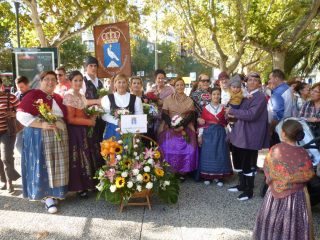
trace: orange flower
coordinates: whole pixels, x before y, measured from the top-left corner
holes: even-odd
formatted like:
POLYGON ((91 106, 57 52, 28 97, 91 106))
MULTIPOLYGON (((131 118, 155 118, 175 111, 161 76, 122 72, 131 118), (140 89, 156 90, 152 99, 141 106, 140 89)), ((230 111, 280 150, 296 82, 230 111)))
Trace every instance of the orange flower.
POLYGON ((161 156, 161 154, 158 150, 154 152, 154 158, 159 159, 161 156))

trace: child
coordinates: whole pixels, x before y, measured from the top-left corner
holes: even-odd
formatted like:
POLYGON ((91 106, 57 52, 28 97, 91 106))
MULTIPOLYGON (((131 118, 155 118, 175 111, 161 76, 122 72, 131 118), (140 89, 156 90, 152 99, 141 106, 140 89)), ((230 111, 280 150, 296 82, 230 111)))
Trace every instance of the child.
POLYGON ((266 183, 270 186, 264 198, 264 200, 257 216, 256 224, 254 230, 253 239, 265 240, 274 239, 282 239, 286 240, 293 239, 305 240, 314 239, 312 225, 312 220, 309 197, 306 187, 306 183, 313 177, 314 173, 311 160, 306 150, 301 147, 297 146, 296 142, 301 141, 304 137, 303 129, 300 123, 294 120, 288 120, 283 123, 281 135, 283 142, 273 146, 270 150, 265 160, 264 166, 264 170, 266 177, 266 183))
POLYGON ((224 93, 222 97, 221 102, 224 106, 229 106, 235 109, 239 109, 241 102, 244 96, 244 95, 241 88, 241 77, 238 75, 236 75, 232 77, 230 81, 229 88, 226 88, 222 91, 224 91, 224 93))
POLYGON ((217 87, 213 88, 211 98, 212 96, 211 102, 203 108, 201 118, 205 120, 205 124, 202 126, 200 126, 198 140, 199 145, 202 145, 201 150, 201 157, 199 165, 200 178, 204 180, 206 185, 210 184, 210 180, 215 180, 218 186, 222 187, 223 185, 222 179, 226 176, 232 175, 232 170, 229 153, 226 141, 226 132, 224 127, 226 126, 225 113, 224 107, 220 102, 221 94, 221 90, 217 87))

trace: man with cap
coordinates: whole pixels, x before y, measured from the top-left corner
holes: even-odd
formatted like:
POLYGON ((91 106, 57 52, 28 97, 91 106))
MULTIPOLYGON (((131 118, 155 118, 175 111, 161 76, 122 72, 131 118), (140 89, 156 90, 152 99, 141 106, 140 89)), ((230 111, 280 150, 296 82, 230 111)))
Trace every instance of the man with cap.
POLYGON ((263 148, 267 148, 269 146, 268 123, 268 116, 266 99, 263 93, 259 91, 261 84, 261 80, 259 74, 255 73, 250 73, 248 76, 248 80, 247 85, 248 91, 251 96, 250 98, 244 98, 241 103, 239 109, 229 108, 225 112, 238 120, 234 125, 234 127, 229 136, 230 142, 232 145, 232 151, 234 170, 238 172, 239 180, 239 185, 229 188, 228 191, 233 192, 237 192, 242 191, 242 192, 237 199, 242 201, 247 200, 253 197, 254 180, 256 172, 256 166, 258 155, 258 151, 263 148))
POLYGON ((97 90, 103 88, 103 83, 97 78, 97 74, 98 66, 99 66, 98 61, 95 57, 89 56, 88 56, 85 61, 85 68, 86 72, 84 75, 84 80, 85 84, 83 84, 82 89, 84 94, 87 99, 98 99, 98 97, 97 90))
MULTIPOLYGON (((85 68, 86 72, 83 79, 85 84, 82 85, 82 90, 85 96, 88 100, 88 104, 92 105, 93 104, 100 104, 98 93, 98 89, 102 89, 103 87, 103 83, 98 79, 97 75, 98 65, 99 67, 98 61, 95 57, 89 56, 88 56, 85 61, 85 68)), ((93 144, 97 144, 99 147, 99 143, 102 142, 103 138, 103 134, 105 127, 106 123, 100 117, 96 119, 96 124, 94 130, 93 138, 98 138, 96 139, 91 139, 93 144)), ((102 163, 102 159, 101 162, 99 163, 102 163)))

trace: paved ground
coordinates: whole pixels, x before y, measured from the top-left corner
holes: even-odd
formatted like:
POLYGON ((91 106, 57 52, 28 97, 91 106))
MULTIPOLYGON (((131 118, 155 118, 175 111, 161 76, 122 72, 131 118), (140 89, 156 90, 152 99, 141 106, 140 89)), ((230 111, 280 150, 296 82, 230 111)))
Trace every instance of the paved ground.
MULTIPOLYGON (((256 188, 256 197, 246 202, 236 201, 237 193, 228 193, 226 188, 236 182, 236 178, 231 178, 222 189, 214 185, 206 186, 202 183, 197 183, 190 179, 182 184, 179 202, 174 205, 165 205, 152 198, 152 211, 142 207, 126 207, 123 213, 119 213, 119 208, 103 201, 96 201, 93 193, 88 200, 80 200, 74 195, 70 195, 68 199, 59 204, 59 214, 51 215, 46 212, 42 203, 36 202, 29 202, 21 197, 21 182, 17 182, 15 195, 12 196, 0 190, 0 239, 62 239, 111 239, 115 240, 138 239, 151 240, 162 239, 184 239, 211 239, 223 240, 250 239, 257 211, 261 204, 262 199, 257 195, 260 189, 256 188)), ((320 206, 313 209, 314 224, 317 235, 316 239, 320 239, 320 206)), ((262 176, 260 173, 257 178, 257 186, 262 185, 262 176)))

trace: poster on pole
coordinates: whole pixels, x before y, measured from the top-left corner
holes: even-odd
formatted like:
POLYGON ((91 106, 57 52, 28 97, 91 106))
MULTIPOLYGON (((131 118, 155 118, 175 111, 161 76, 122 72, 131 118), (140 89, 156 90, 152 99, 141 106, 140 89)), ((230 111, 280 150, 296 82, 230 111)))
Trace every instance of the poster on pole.
POLYGON ((13 74, 15 79, 18 76, 26 76, 29 80, 30 85, 32 89, 39 88, 40 76, 41 72, 54 70, 58 65, 58 53, 56 48, 18 48, 13 50, 13 74))
POLYGON ((131 76, 131 54, 130 47, 129 24, 126 22, 118 22, 120 23, 109 24, 94 26, 93 33, 94 31, 95 55, 99 63, 98 72, 97 74, 99 78, 110 78, 120 73, 131 76))

